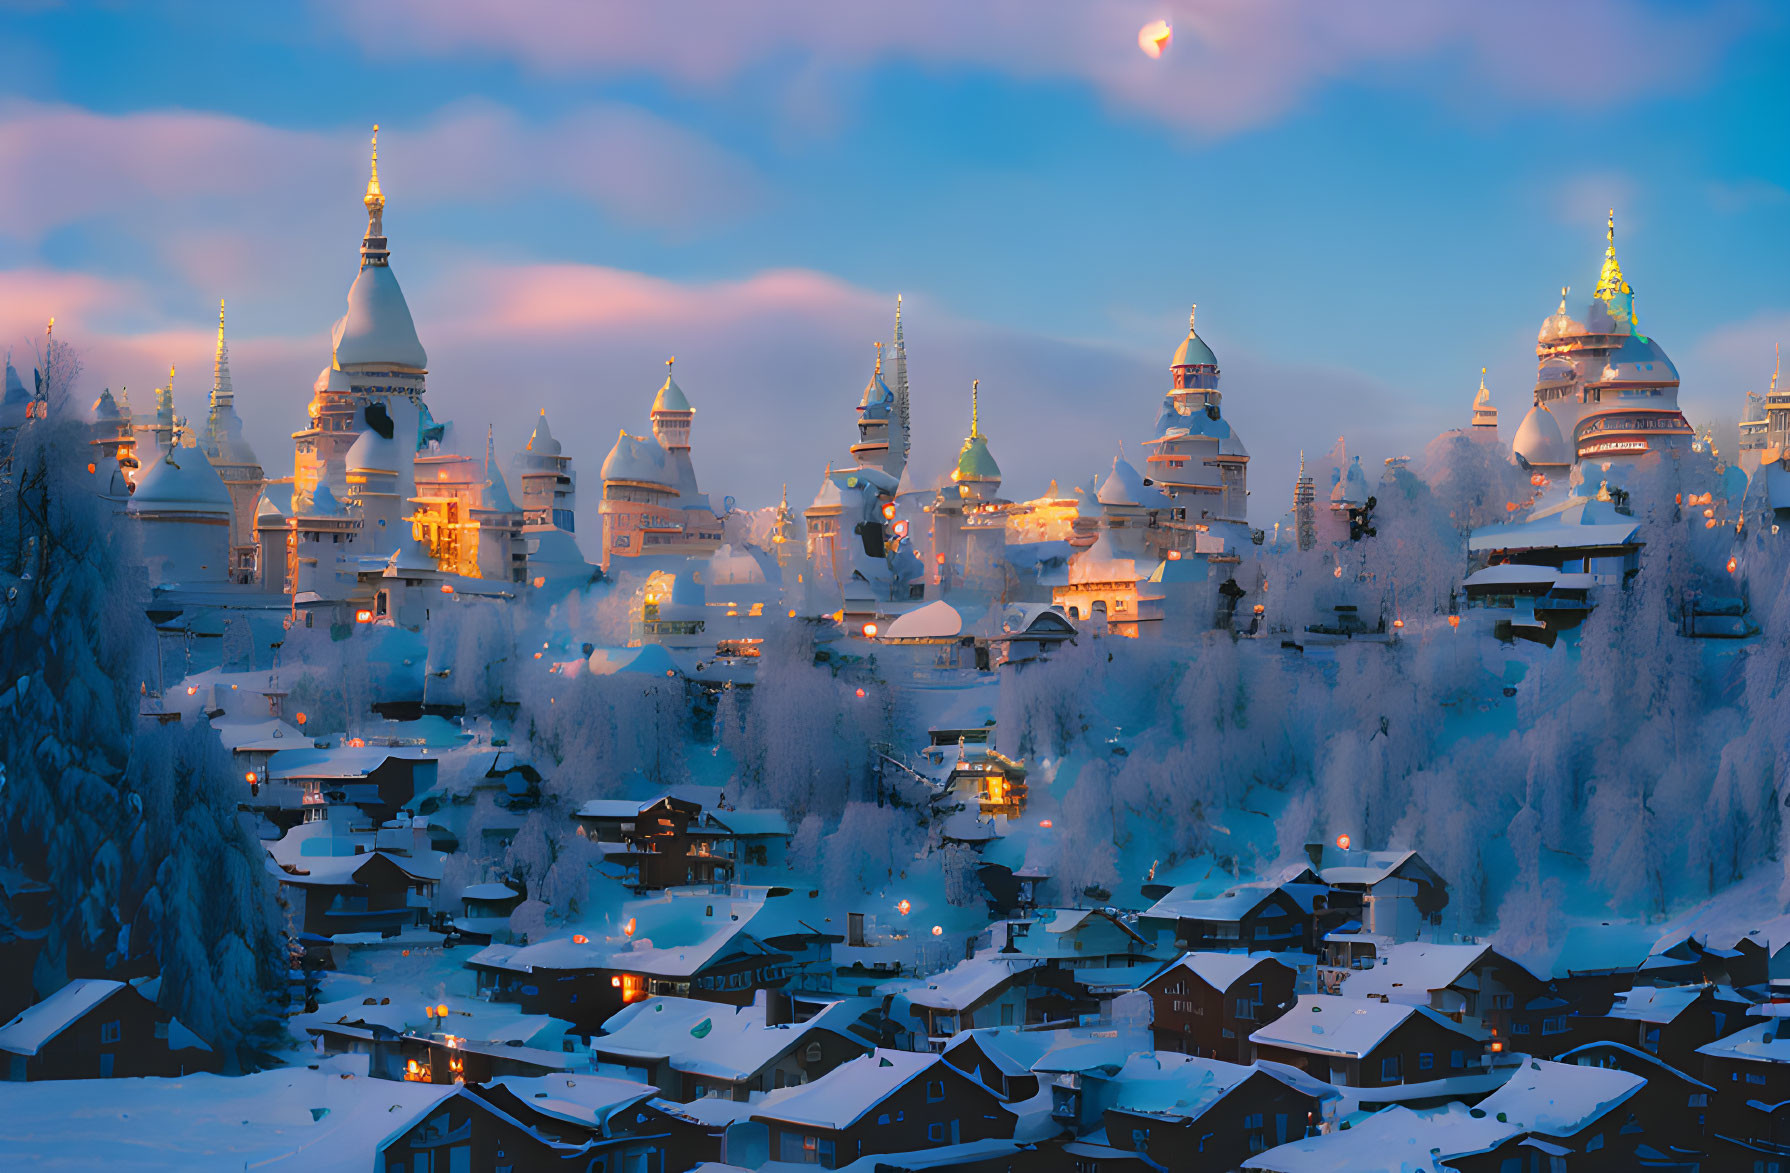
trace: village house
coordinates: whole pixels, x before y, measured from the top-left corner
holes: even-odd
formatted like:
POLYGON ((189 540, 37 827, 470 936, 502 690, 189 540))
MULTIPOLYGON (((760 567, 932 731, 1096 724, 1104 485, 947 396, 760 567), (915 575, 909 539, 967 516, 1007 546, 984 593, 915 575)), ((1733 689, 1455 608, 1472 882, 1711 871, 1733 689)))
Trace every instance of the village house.
POLYGON ((792 832, 782 811, 774 809, 726 809, 705 809, 689 833, 696 839, 709 841, 711 855, 732 860, 737 867, 782 867, 786 864, 787 850, 792 832))
POLYGON ((1205 952, 1312 951, 1313 914, 1300 898, 1276 882, 1240 884, 1214 895, 1198 895, 1199 885, 1178 886, 1139 915, 1139 926, 1146 936, 1170 937, 1176 950, 1205 952))
POLYGON ((772 1160, 837 1168, 863 1157, 1011 1137, 1016 1119, 992 1090, 933 1054, 879 1050, 841 1066, 814 1083, 769 1094, 751 1116, 770 1129, 770 1152, 772 1160))
POLYGON ((1111 1146, 1146 1157, 1153 1167, 1192 1171, 1233 1169, 1250 1155, 1318 1132, 1327 1103, 1338 1098, 1335 1089, 1296 1070, 1277 1064, 1239 1065, 1216 1060, 1159 1053, 1133 1055, 1117 1075, 1117 1094, 1105 1111, 1105 1133, 1111 1146))
POLYGON ((1014 954, 988 954, 984 952, 897 994, 891 1014, 898 1020, 912 1020, 918 1042, 938 1052, 959 1031, 978 1026, 1010 1026, 1028 1023, 1029 984, 1042 969, 1039 960, 1014 954))
POLYGON ((1301 995, 1292 1010, 1251 1034, 1257 1059, 1288 1064, 1330 1083, 1364 1106, 1436 1102, 1491 1090, 1504 1075, 1492 1066, 1493 1046, 1488 1033, 1425 1007, 1322 995, 1301 995))
POLYGON ((1192 952, 1184 955, 1139 988, 1150 997, 1152 1008, 1152 1034, 1156 1050, 1247 1063, 1254 1059, 1250 1032, 1284 1014, 1295 1003, 1295 971, 1281 962, 1265 955, 1192 952))
MULTIPOLYGON (((1693 1165, 1707 1155, 1709 1107, 1715 1088, 1665 1063, 1657 1057, 1616 1042, 1590 1042, 1557 1056, 1557 1062, 1579 1066, 1612 1068, 1640 1076, 1647 1081, 1629 1103, 1632 1119, 1644 1122, 1647 1142, 1669 1169, 1671 1160, 1693 1165)), ((1657 1159, 1647 1153, 1639 1154, 1650 1160, 1657 1159)))
POLYGON ((1459 1022, 1468 1020, 1488 1030, 1495 1039, 1506 1039, 1512 1049, 1531 1053, 1528 1040, 1557 1034, 1551 1028, 1557 1015, 1532 1008, 1543 994, 1543 983, 1525 968, 1487 945, 1402 942, 1383 945, 1357 969, 1351 970, 1341 989, 1343 996, 1426 1006, 1459 1022))
POLYGON ((5 1077, 11 1081, 172 1076, 217 1069, 212 1049, 130 984, 111 980, 76 978, 0 1027, 0 1061, 6 1062, 5 1077))
POLYGON ((1573 1035, 1579 1042, 1604 1041, 1622 1043, 1654 1056, 1679 1071, 1697 1069, 1703 1064, 1697 1049, 1745 1025, 1753 1003, 1737 995, 1732 989, 1711 985, 1661 987, 1640 986, 1618 993, 1607 1015, 1575 1018, 1573 1035))
POLYGON ((1632 1127, 1629 1104, 1646 1082, 1642 1076, 1612 1068, 1581 1067, 1527 1058, 1505 1083, 1471 1110, 1481 1117, 1510 1125, 1517 1131, 1481 1151, 1456 1155, 1448 1163, 1460 1173, 1504 1173, 1513 1167, 1546 1167, 1550 1173, 1616 1173, 1635 1169, 1642 1128, 1632 1127))
POLYGON ((1738 1161, 1740 1153, 1772 1155, 1790 1161, 1790 1012, 1790 1003, 1770 1003, 1754 1008, 1755 1018, 1743 1028, 1697 1049, 1703 1059, 1702 1082, 1715 1089, 1710 1110, 1709 1130, 1712 1144, 1738 1161))
POLYGON ((278 880, 303 931, 325 937, 340 933, 379 933, 389 936, 427 920, 430 900, 440 875, 437 861, 377 850, 347 855, 307 855, 279 865, 278 880))
POLYGON ((604 1034, 592 1040, 592 1055, 598 1064, 655 1086, 672 1101, 687 1102, 708 1097, 745 1102, 755 1093, 808 1083, 873 1048, 860 1018, 878 1008, 874 1000, 850 999, 828 1006, 801 1022, 793 1021, 793 1003, 778 991, 760 991, 757 1004, 737 1008, 680 998, 653 998, 627 1006, 604 1023, 604 1034))
POLYGON ((1414 851, 1379 851, 1351 850, 1316 844, 1306 846, 1317 879, 1332 890, 1329 907, 1335 913, 1351 912, 1365 933, 1398 941, 1414 941, 1440 924, 1449 899, 1447 882, 1414 851))
POLYGON ((691 832, 702 812, 701 804, 666 795, 647 800, 599 799, 587 801, 573 814, 580 831, 603 848, 605 858, 623 868, 623 882, 640 893, 687 885, 707 885, 727 882, 734 873, 735 859, 716 853, 717 842, 726 836, 691 832))

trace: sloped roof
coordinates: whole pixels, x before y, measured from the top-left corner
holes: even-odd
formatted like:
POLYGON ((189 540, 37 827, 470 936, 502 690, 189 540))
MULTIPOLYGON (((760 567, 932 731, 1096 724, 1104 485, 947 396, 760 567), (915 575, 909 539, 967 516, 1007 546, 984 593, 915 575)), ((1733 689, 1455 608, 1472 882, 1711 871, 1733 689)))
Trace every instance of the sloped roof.
POLYGON ((427 356, 419 340, 406 300, 394 274, 388 265, 367 265, 359 271, 349 291, 347 312, 336 323, 332 332, 333 363, 338 369, 363 364, 389 364, 421 370, 427 368, 427 356))
POLYGON ((74 979, 42 1001, 26 1009, 0 1029, 0 1050, 22 1055, 37 1055, 42 1047, 107 999, 125 988, 123 982, 100 979, 74 979))
POLYGON ((1420 1015, 1474 1042, 1489 1037, 1484 1031, 1458 1023, 1425 1007, 1327 995, 1303 994, 1289 1013, 1250 1034, 1253 1042, 1308 1052, 1359 1058, 1364 1057, 1413 1016, 1420 1015))
MULTIPOLYGON (((769 1094, 760 1103, 754 1117, 839 1131, 849 1127, 903 1085, 944 1062, 941 1055, 879 1049, 846 1063, 812 1083, 769 1094)), ((974 1079, 951 1067, 952 1074, 965 1079, 974 1079)))

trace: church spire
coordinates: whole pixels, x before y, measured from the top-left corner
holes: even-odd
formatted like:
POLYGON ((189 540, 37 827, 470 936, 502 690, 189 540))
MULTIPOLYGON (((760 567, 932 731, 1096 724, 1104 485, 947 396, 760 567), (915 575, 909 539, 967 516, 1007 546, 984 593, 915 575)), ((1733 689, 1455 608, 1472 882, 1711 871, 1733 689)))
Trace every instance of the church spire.
POLYGON ((384 199, 377 168, 377 138, 379 126, 374 123, 371 145, 371 171, 363 201, 368 213, 368 227, 361 251, 362 255, 362 268, 387 265, 389 256, 382 221, 383 217, 384 199))
POLYGON ((974 439, 980 437, 979 424, 979 379, 974 379, 972 383, 972 417, 970 437, 974 439))
MULTIPOLYGON (((909 391, 902 320, 902 297, 898 293, 895 317, 893 344, 894 348, 894 426, 899 429, 899 466, 904 467, 909 454, 911 426, 909 400, 909 391)), ((896 440, 891 436, 891 450, 896 449, 896 440)))

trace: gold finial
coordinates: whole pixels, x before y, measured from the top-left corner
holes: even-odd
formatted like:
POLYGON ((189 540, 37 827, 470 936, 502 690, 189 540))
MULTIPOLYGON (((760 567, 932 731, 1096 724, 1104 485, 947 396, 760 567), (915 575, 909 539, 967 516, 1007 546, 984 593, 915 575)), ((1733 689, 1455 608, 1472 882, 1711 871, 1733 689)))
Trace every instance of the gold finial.
POLYGON ((1189 325, 1190 334, 1195 333, 1195 320, 1197 312, 1197 303, 1193 303, 1190 308, 1189 325))
POLYGON ((874 371, 875 376, 880 378, 882 358, 882 351, 883 343, 880 341, 876 341, 872 343, 876 350, 876 355, 874 371))
POLYGON ((221 298, 220 303, 218 334, 220 347, 222 345, 225 334, 225 300, 221 298))
POLYGON ((53 336, 53 329, 55 321, 53 316, 48 319, 46 327, 46 338, 49 338, 53 336))
POLYGON ((669 356, 665 362, 667 369, 667 378, 670 379, 672 375, 672 367, 676 360, 676 356, 669 356))
POLYGON ((1775 394, 1781 368, 1781 344, 1774 344, 1774 372, 1770 382, 1768 394, 1775 394))
POLYGON ((902 308, 902 295, 898 293, 897 298, 896 320, 899 324, 902 308))
POLYGON ((371 210, 375 205, 383 207, 383 196, 377 169, 377 138, 379 125, 374 123, 371 141, 371 170, 364 201, 371 210))
POLYGON ((972 417, 971 438, 979 437, 979 379, 974 379, 972 383, 972 417))
POLYGON ((1561 298, 1557 313, 1563 315, 1566 313, 1566 304, 1570 286, 1564 285, 1561 288, 1561 298))

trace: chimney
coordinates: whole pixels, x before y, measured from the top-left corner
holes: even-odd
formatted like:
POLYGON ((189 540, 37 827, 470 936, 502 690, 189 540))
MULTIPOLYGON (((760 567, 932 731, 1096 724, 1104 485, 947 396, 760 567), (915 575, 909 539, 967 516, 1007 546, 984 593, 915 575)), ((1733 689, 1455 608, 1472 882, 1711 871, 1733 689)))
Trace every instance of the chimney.
POLYGON ((758 994, 764 1004, 764 1026, 771 1027, 791 1024, 794 1020, 793 998, 782 989, 761 989, 758 994))
POLYGON ((1308 843, 1303 847, 1314 871, 1322 869, 1323 843, 1308 843))

